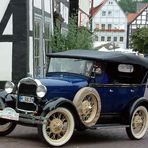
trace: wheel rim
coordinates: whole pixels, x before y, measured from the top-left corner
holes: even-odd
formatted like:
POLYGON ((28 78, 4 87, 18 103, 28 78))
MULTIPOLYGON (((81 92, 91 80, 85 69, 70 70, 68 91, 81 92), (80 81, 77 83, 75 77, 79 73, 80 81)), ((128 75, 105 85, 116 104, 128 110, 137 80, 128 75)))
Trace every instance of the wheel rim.
POLYGON ((88 123, 94 119, 98 109, 97 108, 97 102, 98 104, 97 99, 94 95, 90 94, 89 95, 85 96, 85 98, 83 99, 79 108, 80 115, 82 119, 82 121, 88 123))
POLYGON ((4 132, 8 130, 12 125, 12 123, 8 122, 8 123, 1 125, 0 123, 0 132, 4 132))
POLYGON ((135 137, 139 139, 139 138, 143 137, 147 129, 148 121, 147 111, 144 107, 140 107, 134 112, 131 125, 133 134, 135 137))
MULTIPOLYGON (((64 111, 59 109, 58 109, 57 110, 50 112, 46 115, 47 121, 47 123, 43 125, 43 134, 45 138, 48 143, 54 146, 60 146, 66 143, 70 138, 73 132, 74 128, 74 122, 71 122, 71 119, 69 119, 69 114, 68 116, 64 109, 64 111)), ((73 121, 73 116, 72 119, 73 121)))

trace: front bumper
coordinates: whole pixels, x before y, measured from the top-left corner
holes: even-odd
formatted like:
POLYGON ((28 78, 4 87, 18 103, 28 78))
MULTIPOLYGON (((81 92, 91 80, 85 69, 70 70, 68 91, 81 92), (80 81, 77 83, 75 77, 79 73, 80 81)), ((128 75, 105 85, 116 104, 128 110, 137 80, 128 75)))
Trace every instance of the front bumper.
POLYGON ((30 124, 35 125, 39 124, 43 124, 46 123, 46 118, 41 116, 36 116, 32 114, 18 113, 12 108, 8 107, 7 107, 2 110, 0 110, 0 118, 5 120, 19 122, 17 123, 30 124))

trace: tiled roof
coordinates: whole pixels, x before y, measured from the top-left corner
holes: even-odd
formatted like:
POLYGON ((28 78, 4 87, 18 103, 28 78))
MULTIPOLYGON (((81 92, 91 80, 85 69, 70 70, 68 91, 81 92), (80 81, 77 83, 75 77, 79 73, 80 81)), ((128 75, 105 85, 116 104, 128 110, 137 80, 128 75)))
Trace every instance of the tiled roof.
POLYGON ((148 3, 146 3, 146 4, 139 12, 135 13, 129 13, 128 16, 128 24, 132 23, 144 10, 148 7, 148 3))
POLYGON ((91 9, 90 14, 91 14, 91 18, 96 15, 96 14, 99 10, 101 7, 107 0, 103 0, 99 5, 91 9))
POLYGON ((128 23, 130 23, 134 20, 137 15, 137 13, 129 13, 128 16, 128 23))

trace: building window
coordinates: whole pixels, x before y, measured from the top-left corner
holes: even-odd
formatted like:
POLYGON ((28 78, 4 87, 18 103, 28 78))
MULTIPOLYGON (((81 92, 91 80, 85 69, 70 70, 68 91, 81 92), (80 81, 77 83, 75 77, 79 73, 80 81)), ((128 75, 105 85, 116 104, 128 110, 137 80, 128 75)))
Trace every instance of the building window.
POLYGON ((41 34, 40 36, 41 30, 40 32, 41 26, 40 22, 35 22, 34 25, 34 64, 33 62, 34 68, 34 73, 35 77, 39 76, 40 74, 40 38, 41 34))
POLYGON ((103 36, 101 36, 101 41, 105 41, 105 37, 103 36))
POLYGON ((101 29, 105 30, 103 29, 105 29, 105 24, 101 24, 101 29))
POLYGON ((123 39, 125 38, 121 37, 120 38, 120 42, 123 42, 123 39))
POLYGON ((111 1, 109 1, 109 4, 113 4, 113 2, 111 1))
POLYGON ((45 36, 44 34, 45 38, 45 49, 46 53, 49 53, 50 51, 50 25, 51 24, 47 23, 45 25, 45 36))
POLYGON ((146 13, 146 21, 148 21, 148 13, 146 13))
POLYGON ((114 37, 114 41, 116 42, 117 41, 117 37, 114 37))
POLYGON ((112 14, 112 12, 110 11, 108 11, 108 15, 111 16, 112 14))
POLYGON ((60 1, 54 1, 54 12, 55 10, 58 14, 60 11, 60 1))
POLYGON ((106 11, 102 11, 102 16, 106 16, 106 11))
POLYGON ((99 24, 95 24, 95 28, 98 29, 99 29, 99 24))
POLYGON ((111 37, 107 37, 107 41, 111 41, 111 37))
POLYGON ((111 24, 108 24, 108 30, 111 30, 112 26, 111 24))
POLYGON ((96 34, 95 39, 96 42, 97 40, 98 42, 99 38, 96 34))

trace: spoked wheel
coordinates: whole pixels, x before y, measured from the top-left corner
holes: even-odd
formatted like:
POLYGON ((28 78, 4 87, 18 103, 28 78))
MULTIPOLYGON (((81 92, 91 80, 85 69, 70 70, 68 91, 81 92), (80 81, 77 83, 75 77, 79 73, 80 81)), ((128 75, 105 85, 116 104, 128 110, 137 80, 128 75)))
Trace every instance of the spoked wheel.
MULTIPOLYGON (((10 122, 3 120, 5 119, 0 119, 0 136, 5 136, 9 134, 15 129, 16 125, 16 123, 14 122, 10 122)), ((0 110, 3 110, 5 107, 5 105, 2 99, 0 97, 0 110)))
POLYGON ((100 98, 96 90, 92 88, 86 87, 87 88, 82 88, 76 95, 73 101, 76 107, 82 122, 83 122, 83 124, 89 127, 95 125, 95 124, 99 118, 100 117, 101 103, 100 98))
POLYGON ((72 135, 74 130, 75 124, 74 125, 74 120, 73 116, 69 110, 65 108, 60 107, 44 115, 47 121, 45 121, 45 124, 39 126, 38 131, 39 129, 39 134, 41 134, 41 138, 43 139, 49 144, 53 146, 61 146, 68 142, 72 135))
POLYGON ((148 124, 148 114, 147 110, 144 106, 141 106, 137 107, 133 113, 131 120, 131 122, 130 127, 126 128, 126 131, 129 138, 133 140, 137 140, 142 138, 145 134, 147 130, 148 124))

